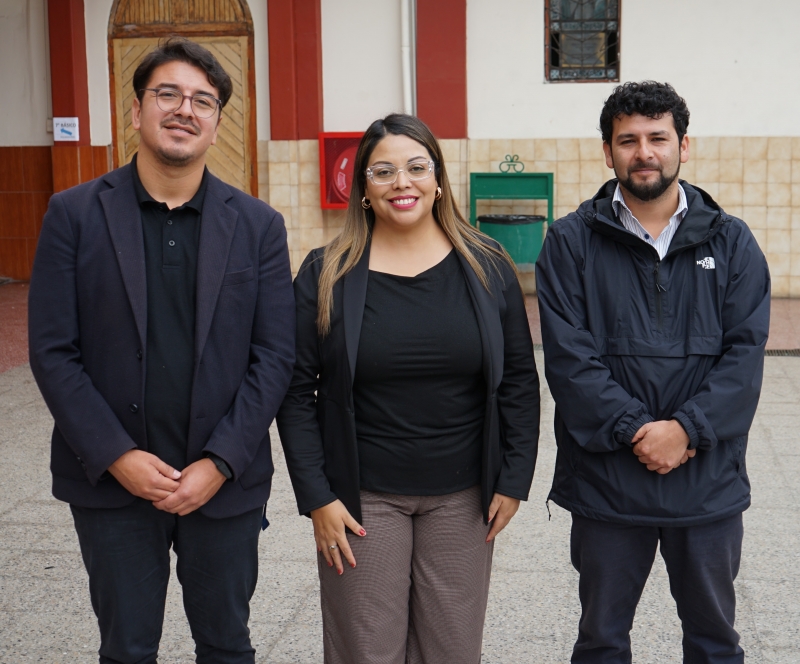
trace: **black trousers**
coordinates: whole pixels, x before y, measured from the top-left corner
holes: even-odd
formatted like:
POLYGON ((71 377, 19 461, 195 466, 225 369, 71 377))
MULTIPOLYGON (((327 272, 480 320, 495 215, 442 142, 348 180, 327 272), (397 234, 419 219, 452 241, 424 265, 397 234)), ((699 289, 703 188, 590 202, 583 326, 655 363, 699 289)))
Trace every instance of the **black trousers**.
POLYGON ((157 510, 149 501, 138 499, 131 505, 117 509, 100 509, 71 506, 83 558, 88 573, 92 605, 98 619, 101 637, 99 664, 150 664, 156 662, 161 635, 170 569, 169 550, 172 546, 177 556, 177 577, 182 586, 184 607, 196 648, 197 663, 206 664, 251 664, 255 661, 248 630, 249 604, 257 583, 258 539, 261 521, 261 508, 227 519, 210 519, 197 512, 181 517, 157 510))
POLYGON ((744 652, 739 646, 739 634, 734 630, 735 604, 734 580, 739 571, 743 533, 742 514, 700 526, 667 528, 630 526, 590 519, 573 514, 571 537, 571 560, 580 574, 579 589, 582 611, 578 637, 571 660, 572 664, 630 664, 632 660, 630 637, 635 611, 653 564, 658 546, 666 564, 671 590, 683 628, 684 664, 740 664, 744 662, 744 652))

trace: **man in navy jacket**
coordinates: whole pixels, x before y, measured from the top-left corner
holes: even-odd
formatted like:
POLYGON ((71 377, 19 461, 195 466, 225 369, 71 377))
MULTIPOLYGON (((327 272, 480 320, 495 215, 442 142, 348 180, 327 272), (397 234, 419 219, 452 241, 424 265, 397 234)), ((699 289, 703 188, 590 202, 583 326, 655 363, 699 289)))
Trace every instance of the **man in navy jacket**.
POLYGON ((255 659, 248 632, 249 602, 256 585, 259 534, 273 470, 268 429, 288 386, 294 361, 294 304, 285 228, 280 213, 220 181, 205 169, 205 152, 215 143, 222 110, 232 93, 231 80, 210 52, 186 39, 172 38, 145 57, 135 73, 132 125, 141 138, 135 161, 93 181, 53 196, 43 223, 31 281, 29 316, 31 368, 55 421, 52 443, 53 494, 70 504, 89 580, 91 597, 101 633, 100 663, 156 662, 170 569, 169 548, 173 547, 198 662, 252 663, 255 659))
POLYGON ((631 662, 629 631, 659 544, 683 627, 684 662, 724 663, 745 661, 734 626, 735 598, 733 583, 739 568, 742 540, 742 512, 750 505, 750 488, 745 467, 747 438, 759 397, 769 323, 770 283, 766 260, 744 222, 725 213, 707 193, 678 179, 680 164, 689 160, 688 111, 684 101, 668 84, 645 82, 620 85, 605 103, 600 122, 607 164, 618 178, 605 184, 594 198, 550 227, 536 269, 547 379, 556 404, 555 429, 558 453, 550 499, 572 513, 571 559, 578 572, 582 614, 571 662, 631 662))

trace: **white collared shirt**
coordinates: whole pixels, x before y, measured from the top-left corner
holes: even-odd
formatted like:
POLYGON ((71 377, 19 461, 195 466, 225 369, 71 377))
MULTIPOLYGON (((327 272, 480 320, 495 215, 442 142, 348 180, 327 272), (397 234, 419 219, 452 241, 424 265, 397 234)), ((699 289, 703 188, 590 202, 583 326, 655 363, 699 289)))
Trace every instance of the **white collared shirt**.
POLYGON ((678 228, 688 209, 687 199, 683 188, 678 184, 679 200, 678 207, 669 220, 668 224, 662 231, 658 238, 654 238, 641 224, 626 205, 618 182, 612 201, 615 214, 619 217, 625 228, 655 248, 658 253, 660 259, 663 259, 678 228))

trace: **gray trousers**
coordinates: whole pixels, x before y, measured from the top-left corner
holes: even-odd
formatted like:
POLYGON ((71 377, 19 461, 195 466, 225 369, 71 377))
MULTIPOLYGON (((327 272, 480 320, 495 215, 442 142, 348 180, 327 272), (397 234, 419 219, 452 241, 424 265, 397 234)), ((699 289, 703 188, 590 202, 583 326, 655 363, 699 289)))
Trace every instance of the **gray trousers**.
POLYGON ((319 570, 324 639, 325 664, 476 664, 480 662, 483 629, 490 580, 493 545, 485 542, 489 527, 484 524, 481 511, 479 486, 442 496, 405 496, 361 491, 363 526, 368 534, 363 538, 347 533, 357 565, 353 570, 347 563, 341 576, 319 556, 319 570))

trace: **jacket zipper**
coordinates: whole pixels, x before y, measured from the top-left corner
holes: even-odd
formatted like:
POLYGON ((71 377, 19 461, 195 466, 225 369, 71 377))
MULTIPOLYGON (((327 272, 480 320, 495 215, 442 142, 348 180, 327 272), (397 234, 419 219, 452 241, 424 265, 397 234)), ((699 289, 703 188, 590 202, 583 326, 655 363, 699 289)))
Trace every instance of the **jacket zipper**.
POLYGON ((656 303, 657 325, 657 329, 661 332, 663 325, 662 300, 662 293, 666 292, 666 288, 661 285, 659 278, 659 271, 661 260, 657 258, 653 272, 655 277, 656 293, 656 303))

